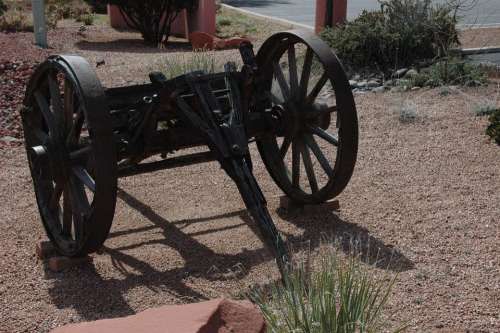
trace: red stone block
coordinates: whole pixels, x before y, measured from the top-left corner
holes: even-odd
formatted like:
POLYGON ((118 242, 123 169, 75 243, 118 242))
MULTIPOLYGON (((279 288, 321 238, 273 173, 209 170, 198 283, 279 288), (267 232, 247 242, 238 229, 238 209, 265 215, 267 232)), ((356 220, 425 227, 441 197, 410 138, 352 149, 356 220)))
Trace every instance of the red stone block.
POLYGON ((284 209, 290 213, 293 212, 299 212, 307 214, 315 213, 319 210, 337 211, 341 208, 338 200, 333 200, 329 201, 319 204, 302 204, 295 202, 286 196, 280 196, 280 207, 284 209))
POLYGON ((57 251, 53 244, 49 241, 41 241, 36 244, 36 250, 35 248, 36 254, 38 259, 43 260, 44 260, 50 257, 57 255, 57 251))
POLYGON ((75 267, 89 264, 93 261, 92 257, 87 256, 83 257, 74 258, 61 256, 57 256, 49 258, 48 262, 48 266, 51 271, 55 272, 59 272, 75 267))
POLYGON ((224 299, 216 299, 205 302, 181 305, 169 305, 153 309, 149 309, 134 315, 122 318, 108 319, 84 323, 67 325, 53 330, 52 333, 123 333, 129 332, 140 333, 164 333, 168 332, 183 333, 265 333, 266 329, 264 318, 258 309, 248 301, 235 301, 224 299))

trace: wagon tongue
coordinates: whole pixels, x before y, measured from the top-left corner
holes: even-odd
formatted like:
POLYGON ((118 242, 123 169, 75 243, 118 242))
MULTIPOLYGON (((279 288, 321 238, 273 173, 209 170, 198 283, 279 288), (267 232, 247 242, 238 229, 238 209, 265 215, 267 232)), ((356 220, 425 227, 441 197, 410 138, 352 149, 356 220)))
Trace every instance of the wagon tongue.
POLYGON ((230 103, 230 111, 222 116, 221 107, 210 86, 210 76, 197 72, 191 73, 178 78, 186 81, 183 86, 187 86, 191 91, 187 94, 179 94, 176 100, 177 105, 183 118, 200 131, 205 138, 210 149, 223 168, 236 184, 244 202, 252 217, 257 224, 266 243, 273 251, 277 259, 278 266, 282 274, 287 265, 289 256, 284 242, 271 217, 267 208, 266 201, 258 184, 252 172, 252 164, 249 152, 243 117, 243 113, 238 85, 238 75, 233 64, 229 63, 225 67, 225 81, 230 103), (196 96, 198 109, 194 110, 184 96, 192 96, 196 96))

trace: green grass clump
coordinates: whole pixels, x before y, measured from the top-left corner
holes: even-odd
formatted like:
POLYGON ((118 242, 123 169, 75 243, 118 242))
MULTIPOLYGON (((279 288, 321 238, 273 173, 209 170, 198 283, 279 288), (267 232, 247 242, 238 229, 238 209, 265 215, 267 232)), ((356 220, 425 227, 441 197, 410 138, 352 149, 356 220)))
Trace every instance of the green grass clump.
POLYGON ((254 20, 247 16, 237 13, 228 12, 224 12, 217 15, 217 20, 216 24, 218 37, 223 38, 228 38, 237 36, 240 37, 248 37, 257 32, 257 27, 254 20))
POLYGON ((474 107, 473 112, 476 116, 484 116, 491 115, 499 110, 499 109, 496 105, 488 103, 481 103, 479 104, 478 104, 474 107))
POLYGON ((485 84, 488 79, 487 75, 483 69, 479 66, 459 59, 453 59, 449 60, 445 60, 437 62, 424 71, 428 76, 429 82, 425 85, 435 87, 446 85, 476 86, 485 84))
POLYGON ((222 72, 224 69, 224 63, 221 61, 226 59, 217 58, 214 51, 207 51, 202 50, 198 51, 194 51, 188 56, 178 56, 174 54, 170 55, 162 60, 158 68, 154 68, 154 70, 160 70, 169 79, 171 79, 184 74, 195 71, 202 71, 206 73, 211 73, 222 72))
POLYGON ((492 112, 488 119, 490 124, 488 126, 486 130, 486 134, 492 138, 496 143, 500 145, 500 109, 498 108, 492 112))
POLYGON ((344 260, 339 260, 333 251, 320 257, 317 270, 312 270, 303 264, 293 268, 285 275, 284 282, 273 284, 267 292, 259 291, 252 296, 252 300, 256 303, 262 312, 267 324, 268 332, 275 333, 345 333, 378 332, 385 329, 382 318, 382 312, 389 296, 394 279, 389 282, 376 281, 369 273, 360 266, 360 262, 354 257, 350 257, 344 260))
POLYGON ((33 32, 33 25, 31 17, 27 15, 27 13, 22 10, 16 9, 8 9, 0 18, 0 31, 9 32, 33 32))

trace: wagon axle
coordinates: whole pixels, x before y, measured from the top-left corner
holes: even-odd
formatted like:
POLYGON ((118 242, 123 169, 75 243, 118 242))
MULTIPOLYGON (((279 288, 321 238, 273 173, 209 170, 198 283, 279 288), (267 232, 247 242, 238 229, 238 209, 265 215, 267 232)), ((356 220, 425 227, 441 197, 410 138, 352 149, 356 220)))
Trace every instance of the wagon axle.
POLYGON ((281 269, 289 259, 284 243, 267 209, 265 199, 252 171, 253 166, 249 143, 255 142, 265 165, 272 178, 291 200, 303 204, 318 204, 336 196, 345 188, 353 172, 357 150, 357 119, 354 101, 345 73, 337 58, 323 42, 308 33, 293 31, 276 34, 266 41, 255 57, 251 44, 241 44, 240 51, 243 65, 239 71, 230 61, 221 73, 209 74, 198 71, 168 79, 161 73, 150 73, 151 83, 117 88, 103 88, 89 64, 82 58, 75 56, 52 56, 38 67, 29 82, 22 112, 26 148, 41 218, 48 236, 61 253, 68 256, 80 256, 100 249, 109 232, 115 209, 118 178, 159 170, 216 160, 235 183, 248 210, 258 226, 266 244, 273 250, 281 269), (195 148, 195 152, 180 154, 188 148, 195 148))

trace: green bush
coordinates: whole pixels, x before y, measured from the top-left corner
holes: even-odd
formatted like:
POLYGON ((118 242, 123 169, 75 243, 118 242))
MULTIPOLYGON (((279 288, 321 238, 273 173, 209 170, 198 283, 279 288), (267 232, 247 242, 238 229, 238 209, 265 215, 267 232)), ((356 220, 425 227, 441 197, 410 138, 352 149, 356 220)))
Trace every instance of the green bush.
POLYGON ((496 143, 500 145, 500 108, 498 108, 490 115, 488 121, 489 119, 490 124, 488 126, 486 130, 486 134, 490 136, 496 143))
POLYGON ((284 278, 284 282, 271 285, 269 290, 255 292, 251 298, 261 309, 267 324, 268 332, 277 333, 331 333, 378 332, 385 329, 381 315, 390 293, 394 280, 386 283, 377 281, 362 267, 356 257, 351 257, 343 261, 336 258, 336 254, 331 253, 320 258, 318 270, 313 270, 305 265, 300 265, 291 270, 284 278))
POLYGON ((141 34, 146 44, 155 46, 159 46, 163 43, 166 43, 170 34, 171 24, 182 9, 193 10, 197 5, 199 0, 145 0, 141 1, 131 0, 104 0, 104 2, 118 6, 124 17, 127 25, 134 29, 138 30, 141 34))
POLYGON ((8 9, 0 18, 0 31, 9 32, 33 32, 33 24, 30 17, 22 10, 14 9, 8 9))
POLYGON ((475 86, 484 85, 488 79, 486 72, 479 66, 459 59, 445 59, 434 64, 427 68, 422 70, 419 75, 411 80, 413 86, 422 86, 436 87, 446 85, 475 86))
POLYGON ((95 15, 93 14, 84 14, 76 18, 77 23, 78 22, 81 22, 88 26, 91 25, 93 25, 95 19, 95 15))
POLYGON ((433 5, 430 0, 382 0, 380 10, 373 11, 363 11, 360 16, 350 22, 333 28, 327 28, 321 33, 321 37, 333 48, 346 64, 356 68, 371 67, 376 66, 383 70, 387 70, 414 64, 424 60, 432 59, 446 55, 451 47, 459 44, 458 34, 455 28, 457 21, 454 7, 450 5, 433 5))
POLYGON ((3 0, 0 0, 0 16, 2 16, 7 10, 7 5, 5 4, 3 0))
POLYGON ((85 0, 86 3, 90 6, 91 6, 94 12, 100 14, 105 14, 107 13, 107 9, 106 2, 103 0, 85 0))

